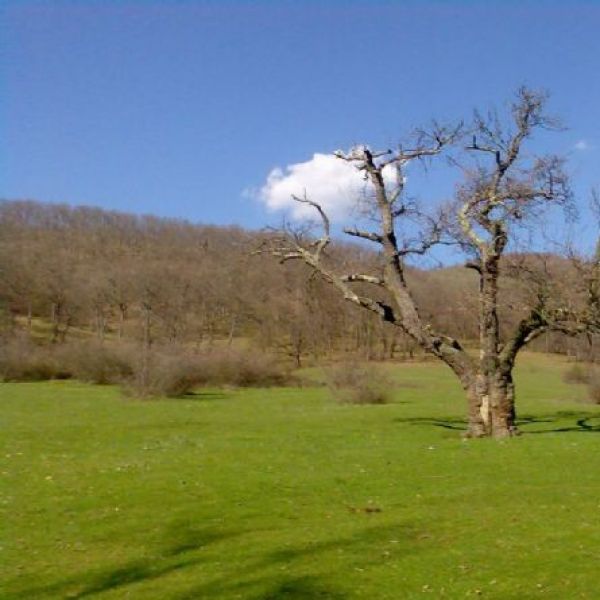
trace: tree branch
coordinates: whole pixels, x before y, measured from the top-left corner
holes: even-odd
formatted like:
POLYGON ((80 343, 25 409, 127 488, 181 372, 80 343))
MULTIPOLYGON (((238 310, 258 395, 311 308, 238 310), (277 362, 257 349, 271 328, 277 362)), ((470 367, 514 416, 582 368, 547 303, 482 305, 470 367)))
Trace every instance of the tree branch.
POLYGON ((359 230, 355 227, 353 228, 344 228, 343 230, 346 234, 354 237, 358 237, 377 243, 382 243, 382 236, 376 233, 359 230))
POLYGON ((360 274, 349 274, 339 277, 344 282, 361 282, 373 284, 378 286, 382 286, 385 284, 384 280, 378 277, 368 275, 360 274))

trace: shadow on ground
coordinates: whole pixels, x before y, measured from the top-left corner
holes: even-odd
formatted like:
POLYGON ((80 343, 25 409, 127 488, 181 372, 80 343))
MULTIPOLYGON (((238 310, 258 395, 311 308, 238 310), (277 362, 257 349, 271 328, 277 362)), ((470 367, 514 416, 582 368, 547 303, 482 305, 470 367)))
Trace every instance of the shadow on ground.
MULTIPOLYGON (((331 562, 325 559, 325 553, 344 553, 343 569, 348 570, 355 568, 362 570, 374 564, 379 564, 388 559, 381 552, 382 544, 390 544, 389 539, 403 540, 394 546, 398 551, 415 553, 430 535, 424 536, 422 531, 409 525, 381 526, 367 527, 346 538, 333 540, 286 545, 279 549, 268 551, 243 565, 238 565, 233 580, 230 573, 215 577, 176 597, 176 600, 196 600, 202 598, 220 598, 225 594, 249 600, 343 600, 348 597, 345 591, 333 587, 328 580, 330 574, 324 565, 331 567, 331 562), (297 564, 308 557, 312 559, 310 574, 299 575, 297 564), (356 556, 363 557, 358 564, 356 556)), ((305 562, 300 569, 305 571, 307 567, 305 562)))
MULTIPOLYGON (((600 433, 600 413, 569 411, 560 411, 556 413, 538 416, 523 415, 517 419, 517 425, 521 433, 527 435, 551 433, 577 432, 582 433, 600 433), (543 428, 537 428, 541 424, 543 428)), ((460 431, 467 431, 467 422, 463 419, 452 417, 437 418, 419 417, 412 418, 396 418, 395 422, 421 426, 431 426, 460 431)))
POLYGON ((381 553, 382 545, 388 544, 390 539, 401 540, 394 547, 401 552, 416 552, 427 537, 417 528, 407 525, 366 527, 346 538, 317 542, 308 541, 257 551, 262 545, 252 543, 257 531, 194 527, 188 521, 176 523, 167 529, 164 545, 145 559, 133 560, 112 568, 87 572, 46 585, 28 586, 2 598, 18 600, 61 598, 78 599, 91 598, 104 593, 136 594, 128 586, 140 583, 154 581, 184 569, 194 569, 190 576, 190 583, 201 582, 186 591, 167 595, 174 600, 193 600, 231 595, 249 600, 312 600, 317 599, 344 600, 347 596, 342 590, 333 588, 327 581, 329 573, 322 567, 329 562, 323 559, 326 552, 342 552, 348 557, 344 569, 358 568, 362 569, 387 559, 381 553), (233 558, 227 556, 227 548, 219 549, 217 544, 239 538, 237 548, 248 548, 242 563, 232 564, 233 558), (307 557, 311 558, 311 573, 299 575, 299 570, 306 570, 306 562, 298 569, 296 563, 307 557), (215 555, 222 551, 224 568, 219 572, 220 562, 215 562, 215 555), (356 556, 364 557, 358 565, 356 556))
POLYGON ((226 394, 222 392, 191 391, 177 397, 176 399, 189 400, 205 401, 220 400, 227 398, 226 394))

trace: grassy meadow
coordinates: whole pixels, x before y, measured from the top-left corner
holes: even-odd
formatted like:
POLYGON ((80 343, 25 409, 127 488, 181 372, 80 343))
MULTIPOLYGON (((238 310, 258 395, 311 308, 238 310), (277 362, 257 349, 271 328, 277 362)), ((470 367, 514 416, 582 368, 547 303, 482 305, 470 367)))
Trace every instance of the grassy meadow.
POLYGON ((201 390, 182 399, 139 401, 124 399, 115 387, 86 385, 71 381, 0 384, 1 455, 0 502, 0 599, 9 600, 68 598, 187 600, 198 599, 249 600, 455 598, 476 597, 523 600, 530 598, 599 598, 597 569, 600 559, 600 407, 586 403, 584 386, 565 384, 560 377, 567 365, 561 359, 532 354, 521 357, 516 377, 523 436, 510 441, 462 440, 464 400, 451 372, 435 362, 394 366, 394 401, 386 405, 340 405, 331 400, 325 387, 281 388, 247 390, 201 390))

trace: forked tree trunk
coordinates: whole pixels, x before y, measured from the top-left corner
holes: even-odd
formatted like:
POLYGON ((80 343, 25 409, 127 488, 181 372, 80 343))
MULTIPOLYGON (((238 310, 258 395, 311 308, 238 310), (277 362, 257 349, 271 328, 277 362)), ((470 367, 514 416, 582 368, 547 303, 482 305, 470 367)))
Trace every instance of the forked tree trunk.
POLYGON ((466 386, 469 410, 469 420, 468 435, 472 437, 490 437, 501 438, 510 437, 517 434, 515 419, 515 403, 514 384, 512 378, 512 364, 500 357, 500 346, 499 323, 497 311, 498 301, 499 260, 505 242, 498 231, 493 250, 485 250, 479 271, 480 279, 479 303, 480 354, 477 374, 468 378, 466 386))

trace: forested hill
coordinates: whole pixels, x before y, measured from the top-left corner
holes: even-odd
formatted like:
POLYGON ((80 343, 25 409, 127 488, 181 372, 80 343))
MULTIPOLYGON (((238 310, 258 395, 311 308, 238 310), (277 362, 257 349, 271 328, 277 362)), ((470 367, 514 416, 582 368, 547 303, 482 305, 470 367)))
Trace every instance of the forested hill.
MULTIPOLYGON (((4 316, 4 327, 35 328, 36 323, 45 323, 49 339, 60 341, 81 332, 107 339, 140 338, 143 321, 150 321, 153 340, 203 345, 243 338, 267 348, 283 350, 297 358, 307 354, 319 355, 356 350, 369 357, 385 356, 410 350, 410 344, 395 327, 380 324, 375 317, 344 302, 336 293, 301 264, 280 264, 274 259, 254 252, 265 234, 232 227, 197 225, 184 221, 111 212, 91 207, 73 207, 29 201, 4 201, 0 203, 0 300, 4 316)), ((410 272, 423 317, 435 327, 461 339, 476 338, 475 280, 472 272, 461 267, 410 272)), ((351 270, 377 267, 378 255, 361 246, 342 244, 332 251, 331 259, 351 270)))

